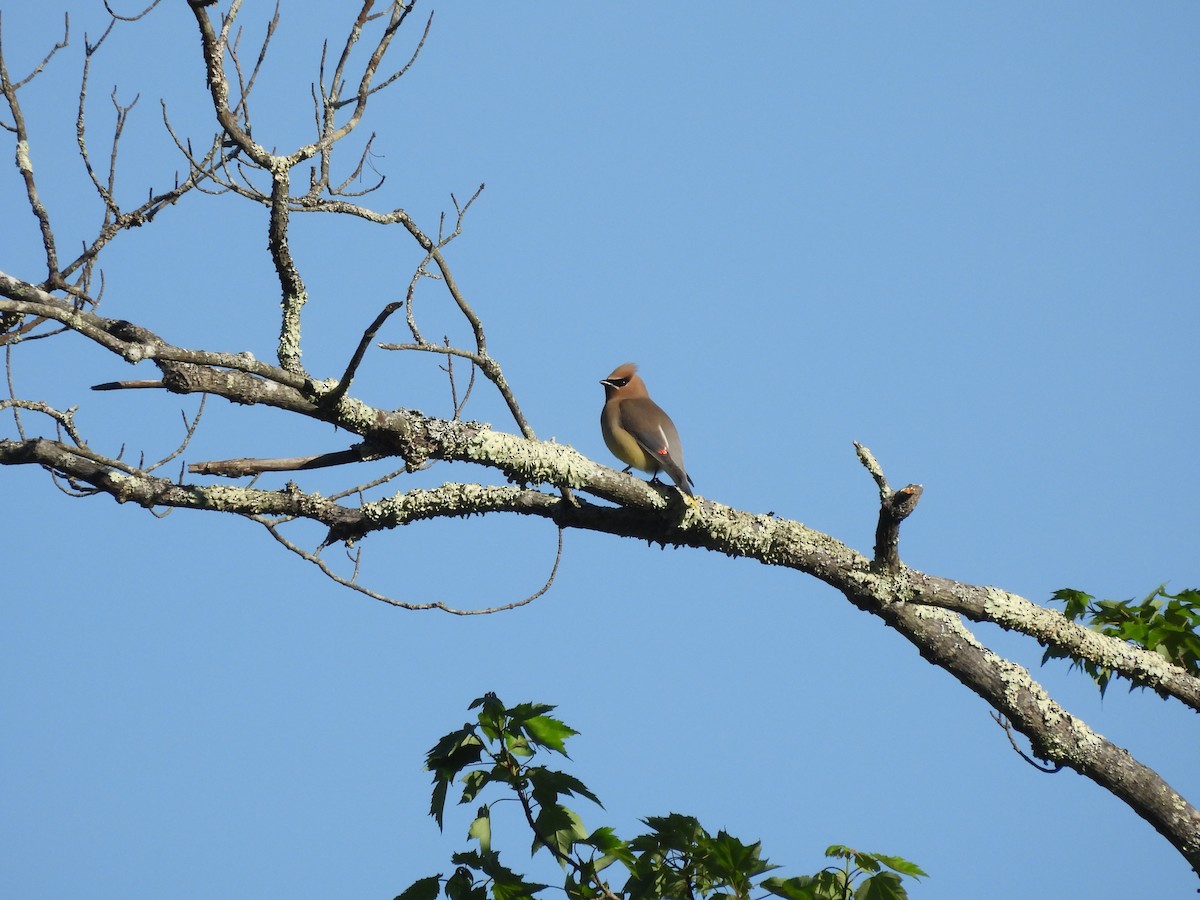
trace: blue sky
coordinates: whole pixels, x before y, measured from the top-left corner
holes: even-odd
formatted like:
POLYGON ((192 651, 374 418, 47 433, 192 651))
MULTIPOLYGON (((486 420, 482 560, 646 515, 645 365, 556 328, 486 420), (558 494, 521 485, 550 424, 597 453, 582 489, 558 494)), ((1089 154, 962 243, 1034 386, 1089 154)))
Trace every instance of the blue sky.
MULTIPOLYGON (((850 443, 868 444, 895 483, 922 482, 927 493, 902 533, 901 554, 912 567, 1045 600, 1064 585, 1119 599, 1198 584, 1195 339, 1200 330, 1200 9, 1191 4, 613 4, 440 5, 418 65, 370 109, 381 210, 401 205, 424 227, 487 182, 448 258, 535 430, 609 463, 598 429, 602 376, 632 359, 680 429, 699 494, 755 512, 775 511, 869 550, 877 496, 850 443)), ((1 894, 14 897, 390 897, 465 846, 466 813, 439 835, 428 816, 423 754, 481 692, 554 703, 576 729, 573 771, 604 799, 608 812, 581 807, 586 822, 633 835, 639 817, 681 811, 753 841, 788 874, 816 871, 830 842, 907 857, 931 873, 913 897, 1166 897, 1190 895, 1196 880, 1180 857, 1127 808, 1076 774, 1040 775, 1018 759, 980 701, 830 589, 798 575, 696 551, 665 551, 596 534, 570 534, 555 588, 519 612, 469 619, 393 610, 332 585, 250 523, 178 511, 162 521, 105 499, 69 500, 36 471, 7 469, 0 480, 0 503, 9 513, 0 662, 3 788, 1 894)), ((272 357, 278 313, 261 208, 196 195, 110 248, 103 313, 144 323, 175 343, 272 357)), ((107 146, 112 84, 124 102, 141 93, 121 161, 121 191, 132 203, 176 172, 157 103, 197 142, 210 133, 195 24, 181 2, 114 33, 94 62, 90 146, 107 146)), ((518 599, 539 587, 554 557, 554 530, 544 522, 476 520, 416 525, 365 540, 365 580, 402 599, 482 606, 518 599)), ((380 306, 401 296, 420 254, 402 232, 295 216, 293 242, 312 297, 305 319, 306 362, 316 375, 335 376, 380 306)), ((68 338, 17 348, 17 394, 72 406, 97 450, 163 456, 175 446, 196 398, 86 392, 90 383, 153 375, 68 338)), ((988 646, 1029 666, 1060 701, 1198 802, 1200 722, 1177 705, 1115 686, 1104 699, 1062 663, 1039 669, 1040 647, 992 628, 978 631, 988 646)), ((76 4, 71 45, 23 95, 44 193, 67 247, 87 236, 100 217, 74 152, 74 110, 84 34, 103 30, 100 4, 76 4)), ((256 139, 280 149, 309 139, 309 90, 324 35, 340 40, 349 18, 289 2, 253 108, 256 139)), ((345 437, 271 412, 212 403, 186 460, 339 450, 345 437)), ((434 360, 373 350, 352 390, 368 403, 446 414, 449 400, 434 360)), ((12 169, 0 181, 6 222, 0 270, 39 279, 39 238, 12 169)), ((9 70, 27 70, 60 34, 58 13, 29 3, 3 14, 9 70)), ((428 334, 466 335, 435 285, 426 285, 417 309, 428 334)), ((495 478, 458 463, 415 475, 404 487, 495 478)), ((511 429, 499 400, 480 388, 466 414, 511 429)), ((274 7, 250 0, 242 15, 253 43, 274 7)), ((301 484, 324 492, 363 479, 320 472, 301 484)), ((519 869, 527 838, 496 836, 519 869)), ((403 340, 398 321, 380 339, 403 340)))

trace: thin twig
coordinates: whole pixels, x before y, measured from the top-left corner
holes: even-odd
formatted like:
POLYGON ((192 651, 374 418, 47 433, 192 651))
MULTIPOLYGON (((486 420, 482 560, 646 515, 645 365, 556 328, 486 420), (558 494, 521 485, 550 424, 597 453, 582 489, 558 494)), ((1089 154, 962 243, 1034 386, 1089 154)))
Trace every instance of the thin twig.
POLYGON ((368 347, 386 320, 403 305, 401 301, 395 301, 386 305, 364 332, 357 347, 336 387, 322 399, 324 403, 336 404, 346 393, 352 381, 368 347))
MULTIPOLYGON (((269 472, 310 470, 375 460, 382 458, 382 454, 364 442, 343 450, 306 456, 283 458, 246 458, 206 461, 188 464, 187 471, 191 474, 230 477, 241 477, 269 472)), ((339 495, 344 496, 355 491, 349 491, 339 495)))
POLYGON ((47 280, 58 277, 59 269, 54 233, 48 211, 40 199, 31 159, 29 136, 22 108, 17 95, 18 91, 43 71, 55 54, 67 46, 69 38, 69 18, 64 17, 64 38, 50 50, 39 64, 24 78, 14 82, 10 77, 3 48, 2 32, 0 32, 0 90, 8 104, 14 122, 10 129, 16 133, 16 163, 24 182, 27 201, 38 223, 46 255, 47 280))
MULTIPOLYGON (((453 409, 452 414, 452 421, 459 421, 474 387, 477 368, 473 365, 469 369, 469 377, 468 384, 460 402, 458 396, 454 373, 454 356, 450 354, 447 358, 447 365, 443 367, 443 371, 447 372, 453 409)), ((443 345, 448 348, 450 347, 450 340, 448 336, 444 336, 443 345)))
POLYGON ((16 401, 16 395, 13 376, 12 355, 12 345, 6 347, 5 355, 6 357, 6 378, 9 396, 13 402, 11 407, 13 411, 14 419, 18 434, 21 440, 27 440, 27 436, 24 430, 22 421, 19 412, 20 407, 16 401))
POLYGON ((1011 723, 1003 716, 995 712, 989 712, 991 717, 1005 732, 1014 751, 1024 760, 1038 771, 1048 774, 1055 774, 1064 768, 1064 764, 1048 765, 1034 759, 1019 748, 1013 736, 1011 723))
POLYGON ((154 8, 158 6, 161 0, 154 0, 144 9, 139 13, 129 16, 122 16, 116 13, 109 4, 108 0, 104 0, 104 5, 106 10, 113 19, 125 22, 135 22, 139 20, 150 13, 154 8))
POLYGON ((195 434, 204 411, 208 395, 201 394, 200 403, 194 418, 189 422, 185 414, 181 410, 185 432, 185 436, 177 448, 164 458, 144 469, 148 473, 156 470, 180 455, 191 442, 195 434))
MULTIPOLYGON (((439 601, 419 603, 397 600, 337 574, 326 562, 317 555, 306 551, 290 541, 279 532, 278 523, 261 516, 251 516, 252 520, 260 524, 283 546, 298 556, 316 566, 328 577, 335 582, 371 598, 395 607, 416 611, 436 609, 457 616, 486 615, 518 608, 529 604, 547 592, 555 579, 562 556, 563 546, 563 529, 558 529, 556 556, 547 580, 537 591, 521 600, 479 609, 461 609, 439 601)), ((358 574, 356 561, 354 577, 358 574)))

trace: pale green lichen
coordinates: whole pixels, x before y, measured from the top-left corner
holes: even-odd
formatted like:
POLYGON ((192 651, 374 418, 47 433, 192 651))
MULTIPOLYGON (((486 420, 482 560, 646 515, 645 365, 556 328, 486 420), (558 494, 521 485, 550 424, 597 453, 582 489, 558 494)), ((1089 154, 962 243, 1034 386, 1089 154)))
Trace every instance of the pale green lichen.
POLYGON ((790 523, 783 520, 763 515, 755 515, 746 521, 728 517, 716 517, 711 521, 710 532, 717 536, 731 549, 735 549, 740 553, 769 565, 776 565, 790 555, 787 549, 793 545, 798 536, 787 527, 790 523))
POLYGON ((388 527, 403 525, 416 520, 433 517, 474 514, 505 506, 516 492, 516 488, 500 488, 468 483, 447 483, 430 490, 416 489, 366 504, 361 507, 361 513, 366 520, 375 524, 388 527))
POLYGON ((996 655, 991 651, 986 651, 989 664, 1005 685, 1005 699, 1012 705, 1019 708, 1031 703, 1042 726, 1039 736, 1050 759, 1075 765, 1093 755, 1102 748, 1105 739, 1059 705, 1031 675, 1026 668, 996 655))
POLYGON ((984 611, 991 620, 999 622, 1008 622, 1016 619, 1023 599, 1002 590, 992 587, 984 587, 984 611))
POLYGON ((332 391, 339 383, 337 379, 333 378, 329 378, 322 380, 313 380, 309 382, 309 386, 318 397, 324 396, 332 391))
POLYGON ((136 488, 136 481, 134 477, 126 473, 116 470, 109 470, 107 474, 111 494, 118 503, 126 503, 134 496, 136 488))
POLYGON ((547 483, 574 488, 587 484, 596 465, 568 445, 529 440, 483 427, 465 444, 464 455, 468 460, 499 467, 511 477, 531 483, 547 483))
POLYGON ((1125 673, 1129 673, 1152 685, 1160 683, 1170 677, 1171 665, 1167 660, 1147 650, 1090 630, 1078 623, 1070 621, 1057 610, 1040 606, 1020 596, 992 587, 985 587, 984 592, 984 613, 989 620, 1008 628, 1031 634, 1043 643, 1066 647, 1098 664, 1125 673))
POLYGON ((245 511, 247 507, 262 506, 261 500, 254 504, 257 492, 238 487, 222 485, 211 485, 203 488, 201 492, 201 499, 205 507, 217 511, 224 511, 228 510, 245 511))
POLYGON ((300 313, 308 298, 307 292, 302 290, 283 299, 280 305, 283 311, 278 349, 278 354, 282 365, 287 368, 289 363, 298 365, 301 358, 301 326, 300 313))
MULTIPOLYGON (((375 409, 356 399, 349 397, 342 397, 337 404, 337 416, 340 422, 344 422, 347 429, 356 433, 363 433, 376 423, 376 413, 375 409)), ((320 382, 322 386, 331 382, 320 382)))
POLYGON ((19 170, 23 173, 27 174, 32 172, 32 165, 29 153, 29 146, 27 141, 22 140, 17 143, 16 152, 16 163, 19 170))

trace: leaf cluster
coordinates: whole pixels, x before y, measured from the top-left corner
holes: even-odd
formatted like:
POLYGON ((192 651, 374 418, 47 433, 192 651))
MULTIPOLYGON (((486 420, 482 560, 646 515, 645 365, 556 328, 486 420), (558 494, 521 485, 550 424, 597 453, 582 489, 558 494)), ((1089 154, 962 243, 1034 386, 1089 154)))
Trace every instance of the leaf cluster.
POLYGON ((478 807, 467 834, 478 848, 452 855, 455 871, 446 878, 442 873, 417 880, 395 900, 436 900, 440 892, 449 900, 521 900, 534 897, 550 886, 531 881, 500 862, 500 852, 493 848, 492 807, 496 802, 516 800, 532 835, 531 856, 545 849, 560 865, 564 873, 563 892, 573 900, 749 900, 755 890, 794 900, 897 900, 908 897, 900 877, 925 875, 918 866, 898 857, 864 853, 838 845, 828 848, 825 855, 842 861, 811 876, 758 878, 777 867, 762 856, 760 842, 748 844, 722 830, 713 836, 693 817, 676 813, 642 819, 649 831, 625 842, 607 825, 588 832, 580 815, 561 801, 579 796, 603 808, 596 795, 574 776, 539 763, 538 756, 551 752, 568 759, 565 743, 578 732, 551 715, 551 704, 521 703, 508 708, 491 692, 469 704, 476 718, 440 739, 427 754, 426 768, 434 774, 430 813, 442 829, 450 788, 458 785, 460 805, 476 802, 487 789, 490 799, 478 807), (615 864, 626 873, 622 887, 614 887, 605 871, 615 864))
MULTIPOLYGON (((1064 616, 1071 621, 1078 621, 1092 630, 1151 650, 1196 677, 1200 677, 1200 589, 1185 589, 1174 595, 1167 593, 1163 584, 1140 602, 1133 601, 1099 600, 1084 592, 1072 589, 1061 589, 1055 592, 1052 599, 1064 603, 1064 616)), ((1096 681, 1103 696, 1112 677, 1118 673, 1108 667, 1074 657, 1065 649, 1050 646, 1044 653, 1042 662, 1058 658, 1072 658, 1071 669, 1080 668, 1096 681)), ((1144 685, 1131 684, 1131 690, 1144 685)))

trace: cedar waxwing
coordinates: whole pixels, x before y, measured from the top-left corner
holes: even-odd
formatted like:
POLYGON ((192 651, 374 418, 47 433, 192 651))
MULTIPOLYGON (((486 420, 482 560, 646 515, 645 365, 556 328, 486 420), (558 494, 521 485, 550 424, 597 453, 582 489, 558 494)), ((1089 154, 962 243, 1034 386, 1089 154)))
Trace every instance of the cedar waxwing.
POLYGON ((658 481, 658 472, 665 470, 684 494, 692 498, 692 479, 686 474, 678 432, 669 416, 650 399, 644 382, 637 372, 636 364, 628 363, 618 367, 600 383, 604 386, 606 398, 601 417, 601 425, 604 441, 612 453, 627 465, 626 472, 633 468, 652 473, 652 481, 658 481))

